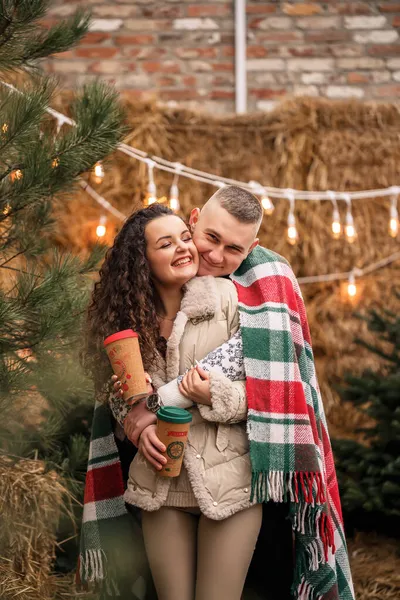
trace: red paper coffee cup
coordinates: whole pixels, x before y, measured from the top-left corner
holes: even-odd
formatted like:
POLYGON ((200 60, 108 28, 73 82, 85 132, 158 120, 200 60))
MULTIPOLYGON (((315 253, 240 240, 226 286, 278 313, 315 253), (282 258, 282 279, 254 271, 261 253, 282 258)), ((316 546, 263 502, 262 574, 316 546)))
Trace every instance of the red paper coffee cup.
POLYGON ((147 395, 147 384, 139 345, 138 334, 131 329, 127 329, 118 332, 107 337, 104 341, 104 345, 113 370, 118 377, 122 385, 123 395, 124 401, 135 401, 147 395))

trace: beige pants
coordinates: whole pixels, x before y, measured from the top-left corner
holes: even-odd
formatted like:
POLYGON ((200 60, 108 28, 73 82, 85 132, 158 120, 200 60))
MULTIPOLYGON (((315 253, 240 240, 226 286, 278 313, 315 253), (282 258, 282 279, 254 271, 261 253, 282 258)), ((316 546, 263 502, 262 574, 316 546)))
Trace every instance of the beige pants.
POLYGON ((154 582, 159 600, 240 600, 249 566, 253 555, 262 520, 262 505, 255 505, 224 520, 215 521, 189 511, 165 507, 153 512, 142 511, 142 524, 145 546, 154 582))

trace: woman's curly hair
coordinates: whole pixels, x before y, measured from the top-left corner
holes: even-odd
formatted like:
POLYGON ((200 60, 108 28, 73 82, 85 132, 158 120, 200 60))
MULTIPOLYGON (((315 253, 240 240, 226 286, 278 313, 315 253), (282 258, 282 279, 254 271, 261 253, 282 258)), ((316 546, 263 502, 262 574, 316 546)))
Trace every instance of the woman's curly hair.
POLYGON ((107 392, 111 372, 109 362, 103 347, 103 342, 106 337, 118 331, 131 328, 139 334, 139 340, 144 367, 146 371, 153 365, 157 355, 157 344, 159 340, 159 327, 156 310, 157 293, 153 284, 146 254, 145 228, 155 218, 174 214, 172 210, 162 205, 154 204, 132 214, 126 221, 115 239, 112 247, 108 250, 101 268, 99 281, 95 284, 87 314, 86 329, 86 342, 83 357, 83 364, 93 377, 97 394, 101 395, 107 392))

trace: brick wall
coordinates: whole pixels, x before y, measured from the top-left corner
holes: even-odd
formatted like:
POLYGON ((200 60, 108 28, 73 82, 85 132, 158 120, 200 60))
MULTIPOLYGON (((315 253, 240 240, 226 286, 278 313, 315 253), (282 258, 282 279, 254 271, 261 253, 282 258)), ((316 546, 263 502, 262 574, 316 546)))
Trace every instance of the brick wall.
MULTIPOLYGON (((83 1, 55 0, 47 22, 69 15, 80 5, 91 6, 94 20, 91 31, 77 48, 54 57, 46 65, 49 71, 60 74, 64 87, 71 88, 97 76, 115 83, 119 90, 132 97, 155 95, 161 100, 221 112, 234 111, 234 0, 213 0, 196 2, 192 0, 87 0, 83 1)), ((400 98, 400 1, 358 0, 328 0, 324 2, 310 0, 305 2, 247 1, 247 73, 249 110, 270 110, 278 100, 291 95, 308 95, 335 98, 355 98, 393 100, 400 98)))

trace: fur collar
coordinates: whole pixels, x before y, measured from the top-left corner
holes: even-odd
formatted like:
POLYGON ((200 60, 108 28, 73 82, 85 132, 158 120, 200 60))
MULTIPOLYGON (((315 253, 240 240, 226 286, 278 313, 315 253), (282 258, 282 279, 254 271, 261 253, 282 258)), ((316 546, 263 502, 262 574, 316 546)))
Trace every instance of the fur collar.
POLYGON ((179 375, 179 345, 184 332, 185 327, 188 320, 195 324, 204 321, 212 319, 216 313, 218 297, 216 281, 214 277, 210 276, 203 277, 195 277, 186 284, 180 310, 177 314, 174 324, 172 332, 168 340, 166 358, 166 373, 168 382, 175 378, 179 375))
POLYGON ((211 276, 205 276, 203 277, 196 277, 192 279, 186 284, 180 310, 186 315, 189 320, 197 319, 201 317, 205 320, 209 320, 215 315, 217 307, 217 300, 218 296, 215 278, 211 276))

